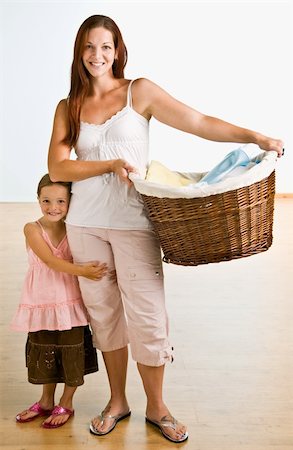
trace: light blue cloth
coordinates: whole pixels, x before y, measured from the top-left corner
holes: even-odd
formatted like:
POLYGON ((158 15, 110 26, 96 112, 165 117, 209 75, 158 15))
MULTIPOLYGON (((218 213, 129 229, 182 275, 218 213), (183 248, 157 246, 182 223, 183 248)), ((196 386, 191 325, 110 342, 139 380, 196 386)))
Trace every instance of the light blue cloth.
MULTIPOLYGON (((244 167, 252 162, 252 156, 249 156, 249 152, 244 151, 242 147, 234 150, 227 154, 221 162, 216 165, 213 169, 206 173, 200 181, 193 186, 199 186, 202 184, 213 184, 221 181, 237 167, 244 167)), ((260 162, 260 159, 253 157, 253 163, 256 164, 260 162)), ((255 151, 254 154, 255 157, 255 151)))

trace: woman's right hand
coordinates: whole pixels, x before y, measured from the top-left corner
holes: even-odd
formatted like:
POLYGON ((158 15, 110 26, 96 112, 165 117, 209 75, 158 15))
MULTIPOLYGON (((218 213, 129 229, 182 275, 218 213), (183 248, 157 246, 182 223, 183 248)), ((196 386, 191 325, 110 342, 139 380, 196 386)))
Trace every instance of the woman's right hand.
POLYGON ((81 271, 81 276, 82 276, 91 280, 97 281, 102 279, 108 272, 108 268, 106 263, 105 263, 94 262, 83 265, 81 271))
POLYGON ((130 186, 132 185, 132 183, 128 176, 130 172, 134 172, 137 173, 137 169, 129 164, 128 162, 122 159, 118 159, 113 161, 112 168, 112 172, 116 174, 120 179, 123 182, 130 186))

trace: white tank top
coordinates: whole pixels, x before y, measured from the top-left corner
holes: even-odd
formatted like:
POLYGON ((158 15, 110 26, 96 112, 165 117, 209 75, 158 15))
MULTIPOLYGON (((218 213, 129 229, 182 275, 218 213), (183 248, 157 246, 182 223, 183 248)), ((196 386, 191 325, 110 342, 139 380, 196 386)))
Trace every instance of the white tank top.
MULTIPOLYGON (((124 183, 113 173, 93 177, 72 183, 72 195, 68 214, 66 219, 66 223, 77 226, 119 229, 148 229, 152 227, 146 216, 140 195, 133 186, 129 187, 124 183)), ((92 124, 84 122, 80 123, 80 133, 75 149, 77 159, 86 161, 101 160, 124 159, 137 169, 143 178, 145 175, 149 157, 149 121, 132 108, 132 101, 131 90, 132 80, 128 86, 126 106, 101 125, 92 124)))

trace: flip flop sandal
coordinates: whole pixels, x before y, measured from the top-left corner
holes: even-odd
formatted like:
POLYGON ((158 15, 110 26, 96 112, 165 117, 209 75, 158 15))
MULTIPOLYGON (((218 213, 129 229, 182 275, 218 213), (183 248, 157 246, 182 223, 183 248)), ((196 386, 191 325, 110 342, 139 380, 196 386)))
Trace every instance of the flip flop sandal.
POLYGON ((31 411, 37 413, 37 414, 33 416, 23 420, 20 412, 15 418, 18 423, 24 423, 32 421, 39 417, 48 416, 50 416, 53 410, 54 409, 46 410, 41 407, 39 402, 37 402, 27 409, 27 411, 31 411))
POLYGON ((106 419, 110 419, 114 421, 111 427, 106 431, 105 432, 97 430, 93 425, 91 422, 89 429, 90 428, 90 433, 100 436, 105 435, 109 433, 114 429, 118 422, 130 416, 131 415, 131 411, 126 412, 128 413, 119 414, 114 416, 110 415, 105 415, 103 411, 98 417, 101 421, 100 424, 103 424, 106 419))
POLYGON ((180 443, 185 441, 188 437, 188 432, 186 431, 181 437, 177 439, 173 438, 165 432, 166 427, 167 428, 171 428, 175 430, 176 430, 176 426, 178 422, 174 417, 170 416, 165 416, 159 421, 155 421, 151 420, 146 417, 146 422, 158 428, 161 432, 164 437, 168 440, 175 443, 180 443))
POLYGON ((50 421, 49 423, 43 422, 42 425, 43 428, 50 429, 57 428, 62 426, 65 425, 70 418, 70 417, 74 415, 74 410, 73 410, 66 408, 63 407, 59 405, 56 405, 50 414, 54 417, 62 415, 69 415, 68 419, 64 422, 59 424, 52 424, 50 421))

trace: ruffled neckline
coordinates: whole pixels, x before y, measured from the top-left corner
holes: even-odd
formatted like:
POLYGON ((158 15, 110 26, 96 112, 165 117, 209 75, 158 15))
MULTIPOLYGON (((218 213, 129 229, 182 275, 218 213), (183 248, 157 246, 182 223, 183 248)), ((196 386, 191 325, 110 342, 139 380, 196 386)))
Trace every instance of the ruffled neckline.
POLYGON ((129 108, 129 105, 127 105, 122 108, 122 109, 118 111, 114 114, 108 119, 104 122, 100 124, 91 123, 86 121, 80 121, 80 124, 94 128, 99 128, 103 127, 107 125, 114 120, 122 115, 125 111, 125 110, 129 108))

